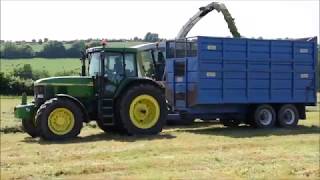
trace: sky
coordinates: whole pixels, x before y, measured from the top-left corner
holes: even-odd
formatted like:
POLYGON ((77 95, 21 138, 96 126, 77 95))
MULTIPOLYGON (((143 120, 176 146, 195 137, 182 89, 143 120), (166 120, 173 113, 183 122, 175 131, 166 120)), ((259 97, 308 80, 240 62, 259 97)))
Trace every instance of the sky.
MULTIPOLYGON (((136 36, 142 38, 148 32, 158 33, 161 38, 171 39, 175 37, 181 28, 187 21, 191 17, 197 12, 199 7, 209 4, 212 1, 82 1, 78 1, 74 0, 70 1, 1 1, 1 29, 0 40, 25 40, 30 41, 33 39, 48 38, 52 40, 67 40, 97 38, 115 39, 124 38, 132 38, 136 36)), ((225 4, 234 18, 239 31, 242 36, 250 38, 256 38, 263 37, 264 39, 289 38, 297 38, 319 36, 319 0, 287 1, 255 1, 251 0, 247 1, 234 1, 218 1, 225 4)), ((191 31, 187 36, 195 36, 199 35, 208 36, 231 36, 226 24, 221 13, 215 12, 210 13, 199 22, 191 31)))

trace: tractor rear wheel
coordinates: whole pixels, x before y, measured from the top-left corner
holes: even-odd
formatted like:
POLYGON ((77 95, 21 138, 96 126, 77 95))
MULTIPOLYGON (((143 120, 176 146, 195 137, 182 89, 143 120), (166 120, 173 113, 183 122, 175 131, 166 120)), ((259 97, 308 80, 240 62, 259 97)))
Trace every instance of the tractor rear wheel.
POLYGON ((24 119, 26 118, 22 119, 22 126, 25 132, 30 135, 30 136, 34 138, 39 136, 39 133, 36 127, 35 123, 33 119, 24 119))
POLYGON ((107 133, 112 132, 122 132, 123 130, 122 128, 117 126, 118 125, 105 125, 99 120, 96 121, 96 122, 99 128, 105 132, 107 133))
POLYGON ((114 126, 112 125, 104 125, 100 120, 96 120, 96 123, 99 128, 105 132, 111 132, 115 131, 114 126))
POLYGON ((165 124, 167 116, 167 107, 165 99, 164 94, 161 89, 155 86, 147 84, 142 84, 133 87, 125 93, 120 101, 120 117, 123 127, 127 133, 131 135, 140 134, 156 134, 162 131, 162 129, 165 124))
POLYGON ((76 137, 79 134, 83 124, 83 115, 78 105, 70 100, 61 98, 54 98, 47 101, 41 105, 36 114, 36 125, 40 132, 41 138, 48 140, 63 140, 76 137))

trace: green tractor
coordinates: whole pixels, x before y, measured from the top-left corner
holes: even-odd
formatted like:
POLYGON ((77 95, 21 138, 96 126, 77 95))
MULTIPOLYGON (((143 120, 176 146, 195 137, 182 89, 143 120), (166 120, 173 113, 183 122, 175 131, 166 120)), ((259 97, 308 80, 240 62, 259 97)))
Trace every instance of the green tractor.
POLYGON ((166 99, 164 93, 165 88, 159 81, 164 68, 164 57, 161 51, 155 51, 154 44, 150 46, 139 46, 128 48, 110 48, 105 46, 86 49, 81 58, 82 64, 82 71, 81 76, 54 77, 37 80, 34 84, 34 102, 27 104, 25 97, 22 104, 15 107, 15 117, 22 119, 22 123, 23 127, 28 134, 33 137, 41 137, 47 140, 61 140, 76 137, 80 132, 84 122, 96 121, 99 127, 106 132, 115 131, 126 133, 131 135, 146 134, 144 135, 155 134, 161 132, 166 120, 167 114, 167 108, 166 99))

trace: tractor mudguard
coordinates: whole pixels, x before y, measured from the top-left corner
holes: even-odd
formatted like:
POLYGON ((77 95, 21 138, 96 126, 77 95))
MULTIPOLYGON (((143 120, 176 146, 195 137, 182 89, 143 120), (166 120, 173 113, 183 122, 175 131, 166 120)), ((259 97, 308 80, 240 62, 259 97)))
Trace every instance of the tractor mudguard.
POLYGON ((115 97, 117 98, 119 96, 126 90, 131 86, 134 85, 141 83, 142 84, 148 83, 153 85, 162 89, 164 89, 164 85, 160 82, 158 80, 158 82, 150 78, 146 77, 135 77, 133 78, 128 78, 125 82, 121 83, 121 84, 118 89, 114 96, 115 97))
POLYGON ((84 113, 84 118, 85 122, 88 122, 89 118, 89 115, 87 109, 81 101, 75 97, 71 96, 67 94, 56 94, 55 97, 60 98, 64 98, 68 99, 72 101, 80 107, 82 112, 84 113))

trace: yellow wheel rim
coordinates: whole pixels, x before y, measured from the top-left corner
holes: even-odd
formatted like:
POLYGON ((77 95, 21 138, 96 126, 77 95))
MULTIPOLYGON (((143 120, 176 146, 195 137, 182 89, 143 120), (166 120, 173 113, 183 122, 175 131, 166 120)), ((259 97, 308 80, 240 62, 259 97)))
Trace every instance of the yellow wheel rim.
POLYGON ((68 133, 72 130, 74 126, 75 120, 74 116, 72 112, 66 108, 55 108, 50 114, 48 118, 48 126, 51 131, 55 134, 59 135, 63 135, 68 133))
POLYGON ((129 112, 130 118, 133 124, 137 127, 142 129, 146 129, 150 128, 156 124, 159 118, 160 114, 160 107, 156 99, 153 97, 149 95, 141 95, 139 96, 138 96, 131 102, 129 112))

